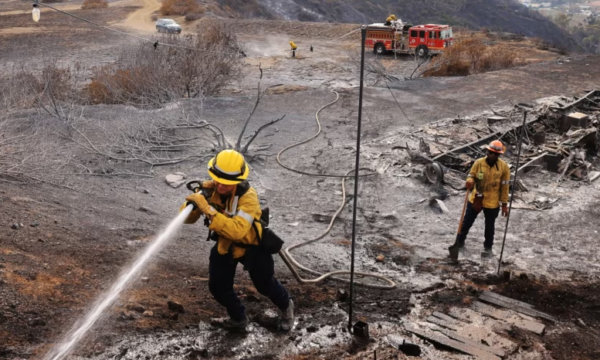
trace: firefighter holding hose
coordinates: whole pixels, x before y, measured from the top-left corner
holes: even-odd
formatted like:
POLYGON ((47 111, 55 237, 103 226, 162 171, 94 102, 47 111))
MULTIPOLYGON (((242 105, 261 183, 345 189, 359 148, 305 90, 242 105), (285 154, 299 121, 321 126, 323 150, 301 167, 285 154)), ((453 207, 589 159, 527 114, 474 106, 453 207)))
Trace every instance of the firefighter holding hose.
POLYGON ((483 257, 488 257, 493 255, 492 248, 494 240, 495 226, 495 222, 501 210, 503 217, 508 217, 509 184, 510 180, 510 171, 507 163, 500 159, 499 156, 504 153, 504 147, 501 141, 495 140, 490 143, 487 147, 487 156, 476 160, 469 173, 466 183, 467 190, 472 190, 467 206, 465 215, 461 230, 456 239, 455 243, 451 246, 449 250, 464 247, 466 238, 470 229, 479 213, 483 211, 485 219, 484 246, 483 257))
POLYGON ((257 193, 248 182, 249 169, 242 154, 232 150, 223 150, 208 162, 208 172, 212 180, 202 182, 203 194, 198 192, 187 197, 183 208, 190 203, 194 205, 194 209, 185 222, 189 224, 195 223, 203 213, 209 221, 209 232, 211 239, 217 241, 210 253, 209 262, 209 289, 215 300, 226 308, 229 318, 214 320, 213 324, 229 330, 245 330, 249 320, 244 307, 233 288, 236 269, 238 262, 242 264, 249 275, 257 291, 271 300, 281 311, 280 328, 288 332, 294 325, 294 305, 286 290, 274 276, 274 261, 272 255, 259 246, 259 238, 263 232, 263 227, 259 220, 262 213, 257 193))

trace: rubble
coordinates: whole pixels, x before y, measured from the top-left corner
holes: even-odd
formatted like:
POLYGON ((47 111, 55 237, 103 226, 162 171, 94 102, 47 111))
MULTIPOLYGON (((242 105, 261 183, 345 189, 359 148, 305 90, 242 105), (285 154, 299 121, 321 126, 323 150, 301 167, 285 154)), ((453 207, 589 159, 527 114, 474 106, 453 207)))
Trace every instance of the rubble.
MULTIPOLYGON (((436 125, 436 130, 426 126, 423 131, 425 138, 419 138, 420 150, 429 148, 422 143, 427 141, 435 143, 437 148, 447 147, 442 153, 430 159, 443 166, 444 172, 457 171, 466 174, 476 159, 485 156, 485 147, 491 140, 500 139, 506 146, 506 152, 502 158, 509 164, 514 177, 515 170, 521 175, 534 170, 545 170, 559 173, 557 181, 565 179, 580 181, 591 181, 600 177, 594 169, 594 162, 597 158, 600 145, 598 128, 600 120, 600 90, 594 90, 565 106, 554 106, 541 102, 528 113, 523 139, 520 169, 515 168, 518 139, 523 125, 515 125, 523 116, 523 110, 517 106, 507 111, 494 111, 494 116, 479 116, 468 126, 462 121, 458 128, 450 121, 436 125), (449 147, 460 142, 464 144, 453 148, 449 147), (449 137, 451 141, 445 141, 443 137, 449 137), (496 120, 489 124, 489 118, 496 120), (441 130, 442 126, 451 129, 441 130)), ((409 150, 409 154, 413 163, 422 163, 427 161, 427 153, 423 151, 409 150)), ((429 168, 428 177, 433 170, 429 168)))

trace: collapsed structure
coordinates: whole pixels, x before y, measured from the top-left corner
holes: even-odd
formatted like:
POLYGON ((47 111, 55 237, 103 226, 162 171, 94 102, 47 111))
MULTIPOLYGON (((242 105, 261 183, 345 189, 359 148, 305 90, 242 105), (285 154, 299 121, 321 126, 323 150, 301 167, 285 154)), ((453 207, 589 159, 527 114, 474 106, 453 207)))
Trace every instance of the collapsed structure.
MULTIPOLYGON (((434 125, 422 129, 424 137, 428 142, 428 151, 432 161, 441 165, 446 173, 467 173, 475 160, 485 155, 483 146, 496 139, 500 140, 508 146, 504 157, 510 167, 513 175, 517 172, 523 174, 536 169, 542 169, 559 174, 557 180, 569 179, 577 181, 593 181, 600 176, 600 172, 595 169, 594 164, 600 145, 598 129, 600 125, 600 90, 586 91, 583 96, 570 99, 562 97, 544 99, 529 113, 525 126, 520 164, 519 168, 515 170, 519 134, 522 130, 522 125, 514 126, 514 120, 522 119, 524 110, 518 105, 509 110, 499 111, 493 109, 489 115, 480 116, 466 126, 475 132, 464 131, 456 137, 434 125), (465 144, 452 148, 448 147, 462 141, 465 144)), ((520 181, 516 186, 522 190, 526 190, 520 181)), ((467 121, 464 119, 453 119, 454 123, 467 121)))

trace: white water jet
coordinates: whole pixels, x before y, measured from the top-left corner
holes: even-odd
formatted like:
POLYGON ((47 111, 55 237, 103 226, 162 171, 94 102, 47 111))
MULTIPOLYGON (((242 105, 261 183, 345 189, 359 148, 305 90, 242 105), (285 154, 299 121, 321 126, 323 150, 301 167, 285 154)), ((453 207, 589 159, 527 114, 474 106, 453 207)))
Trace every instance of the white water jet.
POLYGON ((193 205, 188 205, 168 226, 150 245, 128 270, 123 273, 109 291, 101 296, 96 304, 82 321, 78 321, 70 332, 65 336, 64 341, 56 345, 44 358, 46 360, 59 360, 63 359, 74 350, 77 344, 84 338, 87 333, 101 317, 106 310, 117 300, 121 292, 129 286, 137 277, 150 260, 160 251, 173 236, 193 209, 193 205))

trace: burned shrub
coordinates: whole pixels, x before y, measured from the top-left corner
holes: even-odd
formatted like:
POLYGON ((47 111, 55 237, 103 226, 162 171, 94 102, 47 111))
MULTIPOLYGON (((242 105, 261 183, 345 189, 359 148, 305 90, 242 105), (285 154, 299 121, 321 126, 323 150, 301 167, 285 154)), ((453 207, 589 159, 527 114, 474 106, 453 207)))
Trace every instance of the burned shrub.
POLYGON ((81 8, 85 10, 90 9, 94 9, 107 8, 109 4, 106 0, 85 0, 83 3, 81 8))
POLYGON ((5 109, 12 109, 19 110, 47 104, 58 101, 74 100, 80 97, 76 86, 78 69, 74 68, 59 68, 54 63, 50 63, 44 66, 41 71, 37 69, 33 72, 24 66, 20 69, 14 69, 11 75, 0 79, 0 104, 3 104, 5 109))
POLYGON ((453 45, 445 50, 443 54, 433 59, 429 65, 428 69, 424 72, 424 76, 464 76, 472 74, 509 68, 520 65, 522 61, 520 54, 506 46, 497 45, 493 46, 485 45, 480 39, 466 38, 468 39, 459 40, 453 45))
POLYGON ((549 50, 550 46, 550 44, 546 41, 540 38, 534 38, 531 40, 534 45, 536 48, 536 49, 545 51, 549 50))
POLYGON ((203 14, 201 13, 190 13, 185 16, 185 21, 188 22, 194 21, 199 19, 203 17, 203 14))
POLYGON ((179 15, 183 16, 194 13, 200 13, 204 11, 195 0, 165 0, 162 4, 160 10, 161 15, 166 16, 175 15, 179 15))
POLYGON ((161 40, 175 46, 165 46, 158 44, 156 48, 147 43, 141 43, 135 47, 123 47, 116 63, 96 69, 92 81, 87 87, 87 95, 92 103, 127 103, 136 105, 153 107, 180 97, 192 98, 216 93, 231 79, 238 75, 241 65, 240 48, 232 31, 223 24, 211 24, 201 29, 199 36, 175 36, 165 37, 161 40))

